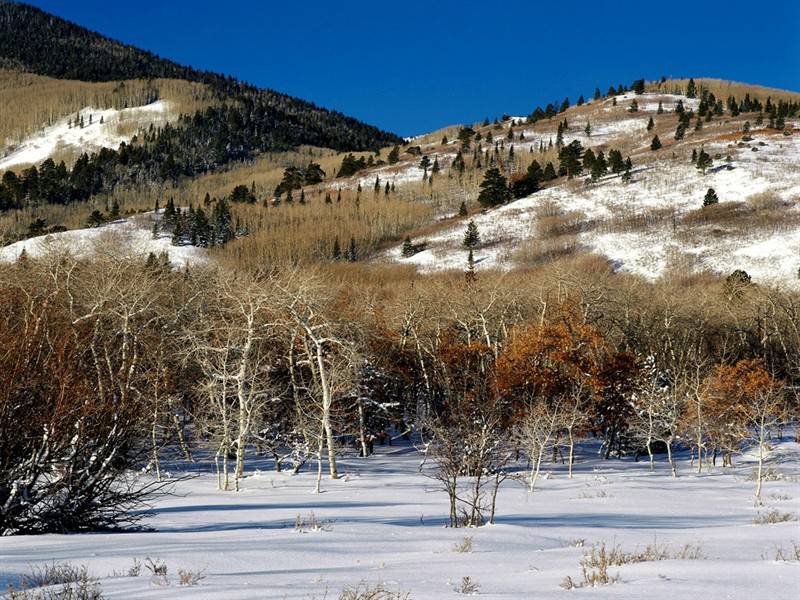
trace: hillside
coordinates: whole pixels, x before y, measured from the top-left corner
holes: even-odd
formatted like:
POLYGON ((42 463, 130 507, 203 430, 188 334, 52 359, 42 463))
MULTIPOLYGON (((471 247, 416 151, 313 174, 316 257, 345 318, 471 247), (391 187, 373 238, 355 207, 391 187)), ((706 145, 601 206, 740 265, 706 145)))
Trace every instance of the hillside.
MULTIPOLYGON (((648 92, 638 96, 630 92, 569 109, 559 116, 569 124, 563 131, 564 147, 575 141, 596 153, 618 148, 634 162, 627 183, 622 172, 602 174, 595 178, 587 171, 571 179, 561 177, 528 196, 411 235, 420 251, 405 257, 399 244, 380 255, 383 260, 414 265, 424 272, 467 268, 467 250, 462 243, 467 220, 475 220, 482 240, 473 250, 476 269, 534 266, 547 261, 594 254, 608 261, 613 268, 655 279, 663 275, 706 271, 726 275, 740 268, 760 281, 797 282, 800 252, 800 121, 791 118, 783 131, 755 125, 758 115, 743 113, 704 123, 701 129, 687 131, 681 141, 673 138, 679 120, 674 110, 679 100, 687 110, 698 110, 699 101, 682 95, 648 92), (712 158, 704 174, 691 159, 693 153, 703 150, 712 158), (718 205, 703 208, 704 196, 711 187, 720 199, 718 205), (664 146, 655 152, 649 146, 657 134, 664 146), (635 113, 628 108, 635 99, 640 107, 635 113), (652 132, 647 128, 650 117, 655 121, 652 132)), ((553 124, 508 120, 498 134, 509 152, 512 145, 517 156, 539 156, 541 146, 549 146, 558 134, 553 124), (507 141, 509 129, 513 130, 515 141, 507 141)), ((444 164, 452 160, 457 151, 453 142, 447 147, 436 147, 434 153, 444 164)), ((511 178, 524 170, 524 162, 506 159, 503 170, 511 178)), ((413 163, 405 173, 415 173, 413 163)))
MULTIPOLYGON (((258 88, 222 75, 192 69, 158 57, 151 53, 113 40, 25 4, 2 1, 0 5, 0 67, 57 78, 95 82, 167 78, 202 83, 212 90, 215 101, 201 110, 180 116, 175 127, 166 126, 138 137, 127 155, 107 153, 100 159, 89 158, 98 183, 97 190, 108 191, 120 185, 143 185, 208 172, 232 162, 252 160, 261 153, 286 150, 305 144, 345 151, 375 150, 389 144, 402 142, 399 137, 342 114, 272 90, 258 88)), ((58 202, 75 200, 74 189, 61 199, 43 199, 58 202)), ((83 192, 78 192, 79 199, 85 199, 83 192)))

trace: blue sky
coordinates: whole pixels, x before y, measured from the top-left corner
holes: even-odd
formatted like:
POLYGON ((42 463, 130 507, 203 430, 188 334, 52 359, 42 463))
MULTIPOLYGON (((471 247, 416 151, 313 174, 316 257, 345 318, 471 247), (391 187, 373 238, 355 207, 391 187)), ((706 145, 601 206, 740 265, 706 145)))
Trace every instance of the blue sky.
POLYGON ((448 0, 388 2, 294 0, 268 1, 171 0, 167 2, 109 2, 105 0, 32 0, 35 5, 104 34, 186 64, 223 73, 316 102, 407 136, 443 126, 511 113, 525 114, 548 101, 591 94, 596 86, 605 91, 609 85, 665 76, 710 76, 800 91, 800 0, 695 2, 561 1, 456 2, 448 0))

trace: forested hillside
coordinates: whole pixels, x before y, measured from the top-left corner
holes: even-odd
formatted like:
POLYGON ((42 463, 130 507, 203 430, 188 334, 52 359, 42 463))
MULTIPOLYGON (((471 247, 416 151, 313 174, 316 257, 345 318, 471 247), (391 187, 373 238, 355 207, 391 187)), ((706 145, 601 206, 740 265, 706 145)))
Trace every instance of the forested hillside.
MULTIPOLYGON (((151 53, 113 40, 25 4, 0 1, 0 66, 66 79, 96 81, 165 78, 180 79, 207 84, 217 95, 217 105, 181 118, 177 126, 156 130, 134 140, 130 146, 118 152, 114 149, 82 159, 82 170, 88 168, 93 184, 89 187, 72 185, 76 175, 62 178, 55 193, 41 194, 26 192, 26 198, 40 202, 66 203, 99 191, 108 191, 121 183, 131 185, 169 180, 210 171, 233 161, 250 160, 261 152, 286 150, 304 144, 344 151, 372 150, 402 141, 399 137, 342 114, 278 92, 258 88, 222 75, 193 69, 161 58, 151 53)), ((17 207, 19 203, 6 200, 2 208, 17 207)))

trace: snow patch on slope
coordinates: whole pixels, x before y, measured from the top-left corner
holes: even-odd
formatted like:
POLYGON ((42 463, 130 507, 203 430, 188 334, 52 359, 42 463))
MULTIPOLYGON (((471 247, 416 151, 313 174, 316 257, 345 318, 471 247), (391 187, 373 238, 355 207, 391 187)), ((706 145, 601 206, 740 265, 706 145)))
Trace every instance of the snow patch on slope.
POLYGON ((46 128, 12 148, 8 154, 0 159, 0 171, 17 165, 36 164, 46 159, 61 149, 76 148, 82 152, 96 150, 104 147, 116 148, 123 142, 129 142, 139 125, 160 124, 170 120, 169 103, 165 101, 157 101, 147 105, 119 110, 111 108, 107 109, 85 108, 77 113, 84 118, 84 127, 69 124, 71 120, 75 120, 76 114, 71 115, 46 128), (119 132, 120 127, 129 123, 135 124, 130 134, 119 132), (93 121, 89 125, 90 114, 93 121))
MULTIPOLYGON (((800 266, 800 229, 796 226, 776 227, 772 230, 726 232, 718 236, 699 225, 690 231, 689 239, 675 231, 670 220, 650 227, 613 227, 613 221, 663 211, 678 220, 691 210, 700 208, 707 189, 713 186, 722 202, 743 202, 754 194, 769 192, 788 203, 786 216, 795 216, 800 207, 800 136, 756 136, 748 147, 736 148, 727 143, 706 143, 705 148, 712 156, 721 155, 706 175, 702 176, 686 158, 664 159, 636 168, 632 183, 626 185, 616 176, 608 176, 595 183, 577 181, 545 189, 531 196, 474 216, 483 244, 473 252, 477 268, 513 268, 512 254, 523 243, 536 240, 537 209, 550 204, 564 213, 580 212, 588 226, 577 238, 581 247, 606 256, 617 269, 638 274, 656 280, 674 266, 727 274, 740 267, 762 282, 771 281, 798 285, 797 273, 800 266), (727 163, 724 157, 729 154, 733 160, 727 163)), ((381 258, 415 265, 425 272, 465 268, 467 253, 462 244, 466 220, 425 239, 427 249, 411 257, 402 257, 400 246, 390 249, 381 258)))
POLYGON ((99 227, 73 230, 40 236, 13 243, 0 249, 0 261, 10 262, 18 259, 23 251, 31 258, 36 258, 67 253, 77 258, 108 254, 115 256, 142 257, 152 252, 156 254, 167 251, 172 265, 177 268, 196 263, 204 262, 209 258, 205 249, 189 245, 175 246, 171 245, 171 235, 161 232, 155 240, 152 233, 154 213, 149 212, 118 220, 99 227))

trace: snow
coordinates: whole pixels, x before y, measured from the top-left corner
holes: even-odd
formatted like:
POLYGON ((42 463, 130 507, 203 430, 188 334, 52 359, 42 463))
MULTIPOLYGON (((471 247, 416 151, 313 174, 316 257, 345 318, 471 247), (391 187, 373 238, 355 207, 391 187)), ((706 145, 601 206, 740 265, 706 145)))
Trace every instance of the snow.
POLYGON ((209 463, 169 465, 174 477, 188 469, 198 471, 196 478, 177 482, 175 495, 158 500, 145 524, 153 530, 126 534, 56 535, 8 537, 0 546, 0 587, 13 583, 32 566, 58 560, 87 565, 91 574, 100 578, 107 599, 162 599, 239 600, 335 598, 344 586, 365 582, 410 592, 413 600, 457 600, 456 586, 466 575, 480 585, 479 597, 490 599, 563 599, 569 597, 666 600, 681 598, 789 600, 800 595, 800 563, 774 560, 776 546, 788 550, 800 537, 797 521, 754 526, 753 518, 771 509, 797 514, 800 507, 800 445, 783 441, 770 455, 768 464, 784 477, 765 483, 763 507, 753 507, 754 482, 747 480, 754 463, 751 454, 736 458, 733 469, 714 468, 696 475, 684 454, 679 455, 679 479, 671 480, 664 457, 658 457, 656 472, 649 473, 646 461, 598 459, 596 444, 580 446, 574 479, 568 479, 563 465, 545 464, 547 472, 532 495, 519 482, 507 481, 499 492, 497 524, 476 529, 446 529, 447 499, 418 469, 420 456, 409 446, 378 447, 378 454, 365 460, 350 455, 341 461, 342 479, 324 482, 322 495, 312 494, 314 472, 275 473, 268 462, 251 461, 240 493, 216 491, 209 463), (631 552, 654 542, 678 551, 685 543, 699 545, 706 559, 645 562, 610 568, 621 580, 612 585, 567 592, 558 587, 566 576, 581 580, 580 558, 592 545, 604 542, 631 552), (145 557, 162 560, 169 567, 166 583, 143 569, 139 576, 122 576, 136 558, 144 562, 145 557), (329 525, 323 531, 295 532, 295 517, 311 513, 329 525), (205 578, 194 588, 177 584, 177 570, 203 571, 205 578), (472 553, 454 552, 453 545, 471 535, 475 547, 472 553))
MULTIPOLYGON (((800 228, 797 224, 800 187, 800 136, 771 136, 757 133, 747 147, 737 147, 725 142, 706 141, 705 148, 712 156, 720 155, 706 175, 700 174, 685 156, 691 146, 684 147, 680 157, 673 159, 663 156, 647 164, 648 154, 634 159, 635 167, 631 184, 624 184, 618 176, 608 175, 595 184, 585 178, 547 188, 531 196, 474 216, 483 244, 473 252, 477 268, 513 268, 512 254, 521 244, 536 241, 537 211, 544 206, 552 206, 562 213, 579 213, 587 225, 576 237, 581 248, 606 256, 617 269, 656 279, 675 266, 727 274, 736 269, 744 269, 758 281, 798 285, 797 273, 800 266, 800 228), (688 212, 700 208, 708 187, 714 188, 722 202, 745 202, 756 194, 769 193, 785 202, 786 225, 763 229, 746 227, 739 230, 711 230, 714 226, 692 225, 673 230, 673 220, 679 222, 688 212), (615 226, 615 221, 661 211, 665 215, 654 226, 615 226), (731 163, 724 160, 730 153, 731 163)), ((378 259, 415 264, 423 272, 466 268, 466 252, 461 244, 467 220, 459 220, 454 225, 416 243, 427 242, 427 249, 411 257, 402 257, 400 245, 387 251, 378 259)), ((610 126, 608 131, 625 131, 632 122, 641 123, 641 117, 610 126)))
POLYGON ((164 123, 169 119, 169 103, 165 101, 157 101, 147 105, 118 110, 113 108, 101 109, 87 107, 78 112, 84 119, 84 127, 69 126, 70 119, 75 120, 75 113, 61 120, 13 147, 4 157, 0 157, 0 171, 14 166, 39 163, 61 149, 73 148, 82 152, 95 150, 103 147, 116 148, 123 142, 129 142, 136 128, 128 136, 118 133, 118 127, 129 122, 144 125, 164 123), (91 114, 92 124, 88 123, 91 114))
POLYGON ((160 233, 157 239, 153 239, 152 228, 155 213, 149 212, 117 220, 99 227, 72 230, 30 238, 0 248, 0 261, 15 261, 24 250, 29 257, 36 258, 49 254, 68 253, 78 258, 101 254, 111 254, 115 256, 145 256, 151 252, 157 254, 167 252, 173 267, 179 267, 207 260, 207 253, 203 248, 187 245, 174 247, 171 243, 171 236, 167 233, 160 233))

